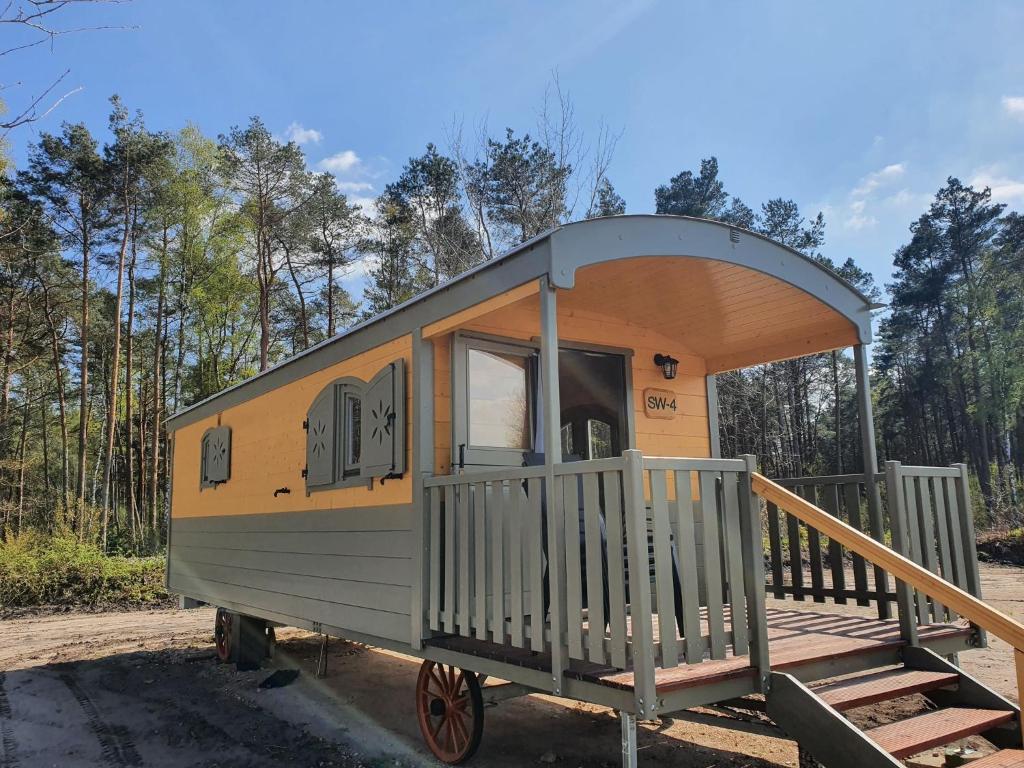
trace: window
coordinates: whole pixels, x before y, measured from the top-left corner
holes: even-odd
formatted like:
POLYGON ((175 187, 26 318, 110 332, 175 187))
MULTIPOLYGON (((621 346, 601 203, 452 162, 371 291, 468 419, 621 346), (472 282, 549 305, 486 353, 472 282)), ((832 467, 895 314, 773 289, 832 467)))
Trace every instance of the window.
POLYGON ((361 443, 362 436, 361 429, 361 413, 362 399, 358 393, 346 390, 343 394, 343 426, 344 444, 342 473, 344 477, 358 476, 360 467, 361 443))
POLYGON ((469 412, 469 441, 472 445, 525 450, 529 448, 529 414, 527 406, 527 359, 521 355, 507 354, 486 350, 470 349, 468 357, 469 412))
POLYGON ((525 454, 532 451, 534 443, 533 402, 535 398, 536 351, 530 347, 460 336, 456 336, 453 361, 454 399, 453 423, 455 439, 454 462, 478 466, 522 466, 525 454))
POLYGON ((328 489, 366 483, 375 477, 399 476, 403 473, 406 456, 405 439, 405 395, 404 360, 397 360, 382 368, 369 383, 353 377, 334 380, 321 391, 310 406, 305 424, 307 435, 305 478, 307 491, 328 489))
POLYGON ((589 454, 589 459, 601 459, 613 457, 613 429, 608 423, 597 419, 588 419, 587 423, 589 454))
MULTIPOLYGON (((541 439, 544 414, 537 411, 538 392, 541 386, 539 371, 539 350, 531 343, 478 338, 456 333, 453 345, 452 374, 453 464, 457 467, 517 466, 536 461, 544 451, 541 439)), ((628 444, 628 395, 625 354, 561 347, 559 351, 560 427, 562 456, 566 458, 601 458, 619 455, 628 444)))
POLYGON ((575 454, 575 450, 573 434, 572 424, 563 424, 561 428, 561 448, 563 457, 571 456, 575 454))

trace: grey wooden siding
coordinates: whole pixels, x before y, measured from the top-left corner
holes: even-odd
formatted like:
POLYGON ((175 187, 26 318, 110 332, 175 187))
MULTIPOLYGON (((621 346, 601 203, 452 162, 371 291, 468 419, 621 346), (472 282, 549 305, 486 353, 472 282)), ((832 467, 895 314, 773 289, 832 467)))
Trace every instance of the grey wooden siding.
POLYGON ((187 518, 173 518, 169 564, 169 590, 212 603, 224 602, 251 607, 257 615, 260 610, 325 624, 391 640, 408 641, 410 629, 410 590, 412 579, 411 505, 280 513, 187 518))

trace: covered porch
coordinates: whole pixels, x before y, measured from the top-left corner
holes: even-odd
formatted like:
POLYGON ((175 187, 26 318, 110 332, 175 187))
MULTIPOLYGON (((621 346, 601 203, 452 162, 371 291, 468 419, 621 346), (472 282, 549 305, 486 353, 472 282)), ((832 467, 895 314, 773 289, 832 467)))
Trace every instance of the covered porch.
POLYGON ((607 704, 642 717, 763 690, 773 669, 867 669, 911 642, 955 654, 984 637, 933 600, 899 587, 885 569, 753 493, 756 456, 722 457, 718 438, 716 373, 850 346, 854 350, 864 468, 844 477, 794 479, 787 485, 837 518, 977 595, 976 571, 966 478, 962 468, 877 468, 866 355, 872 304, 838 277, 802 255, 759 237, 712 222, 629 216, 566 227, 534 245, 548 271, 425 326, 414 337, 414 370, 421 394, 413 429, 419 452, 434 459, 416 470, 422 586, 414 596, 413 641, 431 659, 472 657, 482 671, 535 689, 607 704), (813 609, 814 602, 854 603, 869 610, 855 619, 834 619, 813 609), (767 607, 767 596, 793 601, 789 609, 767 607))

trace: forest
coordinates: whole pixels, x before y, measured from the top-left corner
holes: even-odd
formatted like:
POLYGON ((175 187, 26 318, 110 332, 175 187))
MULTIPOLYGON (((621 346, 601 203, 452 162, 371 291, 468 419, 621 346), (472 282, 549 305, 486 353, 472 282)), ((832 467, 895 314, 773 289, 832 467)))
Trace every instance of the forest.
MULTIPOLYGON (((608 176, 619 136, 605 125, 584 133, 556 77, 544 96, 535 125, 493 133, 482 124, 468 137, 455 122, 411 158, 373 201, 357 199, 331 173, 314 170, 299 144, 277 136, 256 116, 216 137, 187 122, 174 132, 149 130, 142 115, 112 96, 107 126, 68 122, 32 141, 24 167, 5 165, 0 184, 0 537, 7 539, 29 531, 72 536, 117 553, 157 553, 163 541, 168 468, 164 420, 170 415, 447 280, 552 227, 581 218, 622 214, 627 208, 608 176)), ((753 207, 727 191, 716 157, 706 157, 697 168, 672 174, 652 192, 655 212, 717 219, 766 235, 817 260, 879 303, 871 371, 880 457, 918 464, 969 463, 981 526, 1017 527, 1024 523, 1020 497, 1024 452, 1024 217, 993 201, 989 188, 976 189, 951 176, 908 230, 906 242, 893 254, 895 278, 885 286, 851 260, 836 264, 829 258, 824 214, 807 214, 783 194, 753 207)), ((852 359, 840 350, 719 376, 723 454, 755 453, 768 474, 779 477, 861 471, 852 359)), ((5 135, 19 126, 18 118, 3 125, 5 135)))

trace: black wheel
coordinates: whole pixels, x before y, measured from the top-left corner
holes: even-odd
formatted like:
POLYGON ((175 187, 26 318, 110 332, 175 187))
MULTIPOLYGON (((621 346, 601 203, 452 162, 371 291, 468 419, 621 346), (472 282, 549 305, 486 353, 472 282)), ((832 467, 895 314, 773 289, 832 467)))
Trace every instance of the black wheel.
POLYGON ((219 660, 224 663, 232 661, 233 648, 232 645, 232 633, 234 622, 234 614, 222 608, 218 608, 216 613, 215 624, 215 636, 216 652, 219 660))
POLYGON ((483 703, 479 682, 475 673, 430 661, 424 661, 419 672, 416 689, 416 705, 418 722, 424 739, 428 747, 437 758, 448 764, 461 764, 470 758, 478 749, 483 729, 483 703))

